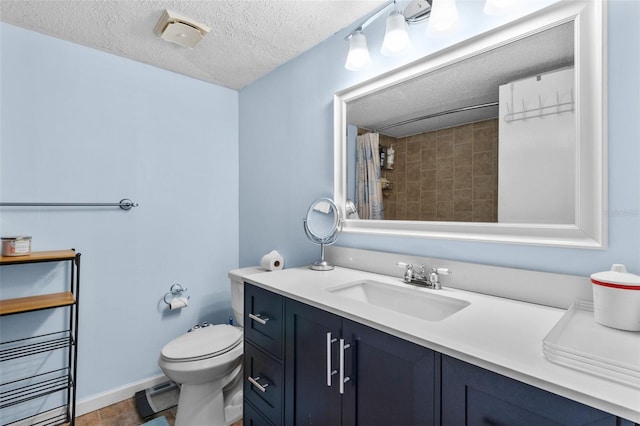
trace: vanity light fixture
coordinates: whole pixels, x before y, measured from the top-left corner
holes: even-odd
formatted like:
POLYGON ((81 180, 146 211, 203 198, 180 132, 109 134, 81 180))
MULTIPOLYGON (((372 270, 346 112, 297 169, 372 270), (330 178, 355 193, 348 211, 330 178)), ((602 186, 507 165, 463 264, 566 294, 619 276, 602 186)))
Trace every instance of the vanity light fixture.
MULTIPOLYGON (((381 53, 386 56, 401 55, 411 47, 411 40, 408 33, 408 24, 414 24, 423 22, 433 15, 428 26, 431 31, 449 31, 457 25, 458 15, 455 0, 410 0, 403 13, 397 8, 396 1, 392 0, 388 2, 359 26, 345 39, 349 41, 349 48, 345 68, 354 71, 362 68, 370 62, 370 58, 365 34, 363 32, 368 26, 382 16, 389 7, 394 7, 386 21, 386 28, 381 53)), ((511 0, 497 0, 504 2, 511 0)))

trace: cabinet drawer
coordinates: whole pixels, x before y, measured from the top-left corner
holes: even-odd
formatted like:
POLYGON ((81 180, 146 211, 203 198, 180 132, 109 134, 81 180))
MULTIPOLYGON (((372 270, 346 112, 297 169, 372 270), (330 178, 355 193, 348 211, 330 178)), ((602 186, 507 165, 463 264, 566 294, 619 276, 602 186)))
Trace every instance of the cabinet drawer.
POLYGON ((243 426, 273 426, 272 423, 267 420, 249 403, 245 402, 243 409, 243 417, 242 422, 243 426))
POLYGON ((248 401, 269 419, 275 425, 280 425, 282 422, 284 379, 283 370, 281 364, 245 340, 244 353, 244 397, 248 401))
POLYGON ((244 313, 244 329, 245 337, 254 343, 275 356, 282 360, 283 352, 283 298, 276 294, 249 284, 245 284, 244 313))

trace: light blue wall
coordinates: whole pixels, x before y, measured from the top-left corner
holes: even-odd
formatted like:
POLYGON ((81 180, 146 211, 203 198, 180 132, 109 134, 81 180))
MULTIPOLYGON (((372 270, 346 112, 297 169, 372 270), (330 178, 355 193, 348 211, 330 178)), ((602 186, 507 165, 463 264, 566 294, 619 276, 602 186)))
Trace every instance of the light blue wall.
MULTIPOLYGON (((82 253, 78 396, 80 400, 160 373, 156 360, 163 345, 201 320, 224 322, 231 313, 227 272, 238 265, 238 92, 8 25, 0 25, 1 49, 0 201, 69 202, 116 202, 126 196, 141 205, 127 213, 117 208, 92 209, 0 208, 1 235, 22 234, 33 235, 33 250, 76 249, 82 253), (188 287, 192 302, 186 310, 168 313, 161 298, 176 281, 188 287)), ((33 290, 44 291, 65 272, 60 268, 35 265, 2 267, 2 297, 17 297, 33 290)), ((2 318, 2 341, 10 335, 31 332, 50 320, 49 315, 35 314, 25 320, 15 316, 2 318)))
MULTIPOLYGON (((378 52, 383 32, 384 18, 366 31, 373 64, 363 72, 350 72, 343 68, 347 47, 345 30, 240 91, 240 169, 240 262, 243 266, 257 263, 262 254, 274 247, 281 251, 288 267, 307 264, 317 257, 319 249, 307 241, 301 229, 301 220, 310 202, 319 196, 330 196, 333 191, 333 133, 332 96, 334 92, 498 25, 506 19, 484 16, 481 10, 482 2, 458 2, 462 23, 455 33, 442 37, 424 36, 424 26, 411 27, 414 44, 412 54, 399 58, 384 58, 378 52)), ((590 250, 536 247, 489 243, 454 242, 442 240, 342 235, 338 245, 548 271, 586 275, 609 267, 612 262, 626 263, 630 270, 640 274, 640 172, 638 166, 640 158, 640 122, 637 118, 640 100, 638 77, 640 73, 640 2, 633 0, 611 0, 609 9, 608 28, 609 74, 609 248, 605 250, 590 250)), ((537 2, 538 7, 553 1, 537 2)))

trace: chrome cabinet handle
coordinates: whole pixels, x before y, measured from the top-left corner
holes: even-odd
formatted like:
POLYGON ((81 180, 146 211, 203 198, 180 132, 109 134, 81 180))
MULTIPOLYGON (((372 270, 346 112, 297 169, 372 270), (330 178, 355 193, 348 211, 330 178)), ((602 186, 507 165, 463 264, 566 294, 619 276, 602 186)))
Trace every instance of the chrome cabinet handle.
POLYGON ((263 325, 267 325, 266 324, 269 320, 270 319, 266 317, 262 318, 261 315, 262 314, 248 314, 249 318, 263 325))
POLYGON ((259 377, 253 378, 249 376, 248 378, 247 376, 248 381, 259 390, 264 393, 268 390, 266 389, 269 385, 270 384, 266 383, 262 385, 257 382, 262 378, 259 377))
POLYGON ((331 351, 331 345, 337 341, 337 339, 332 337, 331 331, 326 334, 326 353, 327 359, 326 363, 327 381, 327 386, 330 387, 331 385, 331 379, 333 375, 337 374, 337 370, 332 370, 331 351))
POLYGON ((345 377, 344 359, 345 355, 345 350, 351 347, 350 343, 345 344, 344 339, 340 339, 339 342, 339 369, 340 367, 339 376, 339 386, 340 394, 344 394, 344 384, 350 380, 350 377, 345 377))

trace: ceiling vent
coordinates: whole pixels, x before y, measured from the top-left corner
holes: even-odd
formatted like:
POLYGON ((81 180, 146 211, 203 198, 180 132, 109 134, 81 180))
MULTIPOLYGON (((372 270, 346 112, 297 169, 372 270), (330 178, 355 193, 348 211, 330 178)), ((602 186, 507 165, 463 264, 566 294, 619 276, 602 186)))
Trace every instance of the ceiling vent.
POLYGON ((165 40, 182 46, 188 48, 192 48, 211 30, 208 26, 196 22, 169 10, 165 10, 154 30, 157 35, 165 40))

